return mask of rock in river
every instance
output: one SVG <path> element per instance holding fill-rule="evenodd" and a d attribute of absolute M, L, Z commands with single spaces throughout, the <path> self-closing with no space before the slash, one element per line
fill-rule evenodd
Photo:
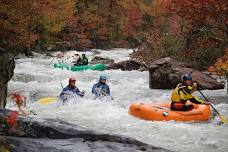
<path fill-rule="evenodd" d="M 224 84 L 220 83 L 215 79 L 210 76 L 210 75 L 192 68 L 187 64 L 180 62 L 178 62 L 168 57 L 167 58 L 163 58 L 156 61 L 152 63 L 149 67 L 149 85 L 151 89 L 171 89 L 175 87 L 179 82 L 180 84 L 183 75 L 192 73 L 193 80 L 198 83 L 199 86 L 204 89 L 214 90 L 218 89 L 222 89 L 224 88 Z"/>
<path fill-rule="evenodd" d="M 50 119 L 46 120 L 41 120 L 32 118 L 24 117 L 17 118 L 18 126 L 17 128 L 18 130 L 15 134 L 10 133 L 6 133 L 5 139 L 9 144 L 10 151 L 19 152 L 55 152 L 103 152 L 137 152 L 143 151 L 146 152 L 168 152 L 169 150 L 149 145 L 132 138 L 117 135 L 103 134 L 80 127 L 76 125 L 61 121 L 57 120 Z M 12 111 L 6 110 L 0 110 L 0 119 L 7 116 Z M 9 132 L 6 129 L 5 132 Z"/>
<path fill-rule="evenodd" d="M 144 64 L 138 61 L 134 60 L 131 59 L 131 60 L 122 61 L 117 63 L 113 63 L 108 66 L 107 69 L 120 69 L 124 71 L 138 70 L 142 71 L 147 70 L 147 66 Z"/>

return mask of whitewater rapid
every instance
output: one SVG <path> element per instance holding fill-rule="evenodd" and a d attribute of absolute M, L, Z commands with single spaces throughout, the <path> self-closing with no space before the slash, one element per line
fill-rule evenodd
<path fill-rule="evenodd" d="M 147 103 L 169 101 L 171 90 L 167 90 L 149 89 L 148 84 L 148 72 L 112 70 L 100 71 L 94 71 L 74 72 L 53 68 L 53 64 L 57 60 L 41 56 L 34 58 L 26 58 L 16 60 L 15 74 L 13 78 L 9 83 L 9 92 L 13 92 L 18 91 L 27 97 L 28 101 L 27 109 L 34 111 L 37 115 L 32 117 L 42 120 L 42 119 L 51 118 L 62 120 L 104 133 L 126 135 L 155 146 L 158 146 L 175 151 L 182 151 L 186 152 L 195 151 L 204 151 L 211 152 L 218 151 L 223 152 L 228 151 L 228 125 L 217 125 L 219 121 L 218 116 L 209 122 L 201 123 L 185 123 L 170 121 L 172 122 L 152 122 L 140 120 L 128 115 L 128 109 L 131 103 L 137 101 Z M 54 105 L 45 106 L 38 104 L 38 99 L 45 97 L 54 97 L 58 96 L 62 88 L 60 83 L 67 86 L 67 81 L 70 76 L 75 76 L 77 80 L 77 85 L 80 90 L 85 90 L 86 94 L 84 98 L 71 99 L 68 104 L 61 106 Z M 94 100 L 93 96 L 91 93 L 91 88 L 98 79 L 101 74 L 107 75 L 108 79 L 108 83 L 111 89 L 111 93 L 115 100 L 106 99 L 102 100 Z M 100 52 L 99 56 L 108 57 L 118 61 L 129 59 L 129 54 L 133 50 L 121 49 L 108 50 L 110 51 L 96 50 Z M 228 104 L 224 102 L 215 106 L 219 111 L 228 117 Z M 214 95 L 225 96 L 225 89 L 214 91 L 203 91 L 207 95 Z M 6 107 L 13 109 L 16 107 L 9 101 Z M 94 55 L 87 52 L 88 56 Z M 72 55 L 73 51 L 67 54 Z"/>

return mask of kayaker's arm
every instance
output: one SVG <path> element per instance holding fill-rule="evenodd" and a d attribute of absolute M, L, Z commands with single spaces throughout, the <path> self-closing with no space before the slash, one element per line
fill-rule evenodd
<path fill-rule="evenodd" d="M 189 99 L 192 103 L 199 104 L 206 104 L 205 101 L 202 100 L 198 98 L 193 96 L 193 98 Z"/>
<path fill-rule="evenodd" d="M 63 96 L 67 90 L 67 87 L 66 87 L 64 88 L 63 88 L 62 92 L 60 94 L 60 98 L 63 97 Z"/>
<path fill-rule="evenodd" d="M 107 93 L 110 97 L 110 89 L 108 85 L 107 86 Z"/>
<path fill-rule="evenodd" d="M 202 100 L 196 97 L 191 94 L 188 93 L 184 91 L 179 91 L 180 99 L 182 102 L 186 102 L 188 100 L 192 102 L 192 103 L 199 104 L 204 104 L 206 103 Z"/>
<path fill-rule="evenodd" d="M 98 94 L 96 90 L 98 85 L 99 84 L 94 84 L 94 85 L 92 89 L 92 94 L 96 94 L 94 95 L 98 96 Z"/>
<path fill-rule="evenodd" d="M 83 97 L 85 93 L 85 91 L 83 91 L 81 92 L 78 88 L 76 90 L 76 94 L 81 97 Z"/>

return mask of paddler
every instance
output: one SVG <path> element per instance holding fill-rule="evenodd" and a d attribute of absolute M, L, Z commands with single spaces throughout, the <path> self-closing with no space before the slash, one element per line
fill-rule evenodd
<path fill-rule="evenodd" d="M 85 54 L 84 52 L 82 55 L 82 65 L 88 65 L 88 59 Z"/>
<path fill-rule="evenodd" d="M 82 60 L 79 54 L 77 53 L 75 54 L 74 55 L 74 61 L 73 62 L 75 66 L 80 65 L 81 65 L 81 62 Z"/>
<path fill-rule="evenodd" d="M 65 100 L 64 95 L 67 95 L 67 93 L 71 93 L 77 95 L 81 97 L 83 97 L 85 93 L 85 91 L 81 91 L 77 88 L 75 84 L 76 84 L 76 78 L 72 77 L 70 79 L 69 77 L 69 82 L 68 86 L 66 86 L 63 90 L 60 95 L 60 99 L 61 97 L 64 101 L 64 98 Z"/>
<path fill-rule="evenodd" d="M 98 83 L 94 84 L 92 88 L 92 93 L 97 97 L 106 96 L 110 96 L 110 89 L 106 82 L 107 77 L 105 75 L 101 75 Z"/>
<path fill-rule="evenodd" d="M 177 87 L 173 90 L 171 98 L 171 110 L 180 111 L 188 111 L 193 109 L 193 105 L 191 104 L 187 104 L 186 105 L 187 101 L 189 101 L 196 104 L 207 104 L 209 105 L 211 103 L 208 103 L 192 95 L 193 92 L 197 90 L 197 83 L 193 83 L 191 75 L 184 75 L 183 78 L 183 82 L 177 85 Z"/>

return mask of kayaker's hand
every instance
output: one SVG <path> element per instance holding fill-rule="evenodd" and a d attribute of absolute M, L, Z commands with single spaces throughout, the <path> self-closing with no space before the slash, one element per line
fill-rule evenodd
<path fill-rule="evenodd" d="M 198 84 L 197 86 L 197 83 L 193 83 L 193 87 L 196 88 L 197 88 Z"/>
<path fill-rule="evenodd" d="M 85 91 L 84 89 L 81 93 L 81 95 L 83 95 L 84 97 Z"/>

